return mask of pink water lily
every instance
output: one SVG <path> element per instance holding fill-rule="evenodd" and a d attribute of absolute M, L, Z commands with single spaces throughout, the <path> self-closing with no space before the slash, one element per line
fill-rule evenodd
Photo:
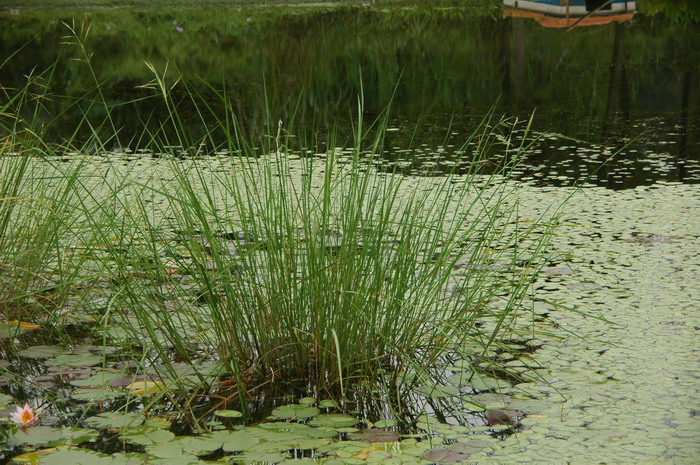
<path fill-rule="evenodd" d="M 176 274 L 180 273 L 180 269 L 177 263 L 170 261 L 164 265 L 166 275 L 167 274 Z"/>
<path fill-rule="evenodd" d="M 36 425 L 39 419 L 38 415 L 41 413 L 42 409 L 40 408 L 35 411 L 27 404 L 21 409 L 18 405 L 15 412 L 10 414 L 10 417 L 12 421 L 20 426 L 20 428 L 27 428 Z"/>

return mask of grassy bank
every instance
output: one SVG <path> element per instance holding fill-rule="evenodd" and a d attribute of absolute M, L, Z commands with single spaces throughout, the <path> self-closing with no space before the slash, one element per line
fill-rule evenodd
<path fill-rule="evenodd" d="M 335 0 L 331 1 L 315 0 L 257 0 L 253 1 L 235 0 L 108 0 L 58 0 L 47 2 L 43 2 L 31 0 L 0 0 L 0 8 L 127 8 L 178 8 L 201 7 L 240 7 L 263 6 L 294 6 L 317 5 L 360 5 L 374 3 L 406 3 L 405 0 L 382 0 L 376 1 L 364 0 Z M 483 0 L 478 1 L 483 4 Z"/>

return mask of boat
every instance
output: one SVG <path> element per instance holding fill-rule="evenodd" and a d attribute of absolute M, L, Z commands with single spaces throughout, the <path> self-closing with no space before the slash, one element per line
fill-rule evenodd
<path fill-rule="evenodd" d="M 572 28 L 582 26 L 591 26 L 631 20 L 636 12 L 636 1 L 632 0 L 503 0 L 503 11 L 506 16 L 533 19 L 545 27 L 552 28 Z"/>

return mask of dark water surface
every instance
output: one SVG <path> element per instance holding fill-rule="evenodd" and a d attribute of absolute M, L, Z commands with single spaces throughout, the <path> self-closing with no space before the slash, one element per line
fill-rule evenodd
<path fill-rule="evenodd" d="M 163 72 L 167 67 L 166 83 L 172 84 L 180 74 L 184 79 L 171 91 L 188 137 L 195 143 L 205 133 L 189 94 L 224 118 L 217 92 L 224 90 L 245 135 L 254 139 L 276 133 L 279 119 L 313 152 L 324 150 L 329 134 L 336 134 L 331 146 L 348 146 L 359 93 L 363 94 L 367 120 L 377 116 L 391 100 L 392 108 L 385 149 L 387 160 L 402 162 L 409 171 L 419 168 L 408 160 L 413 153 L 426 163 L 460 164 L 460 144 L 496 102 L 495 114 L 526 119 L 535 111 L 533 130 L 545 135 L 532 149 L 522 174 L 552 184 L 581 180 L 600 167 L 600 162 L 634 139 L 615 160 L 598 170 L 592 182 L 614 188 L 626 188 L 661 181 L 699 182 L 700 174 L 700 96 L 699 92 L 700 28 L 695 24 L 672 24 L 661 17 L 636 16 L 632 22 L 574 29 L 569 31 L 545 29 L 530 19 L 504 18 L 497 2 L 481 2 L 479 8 L 385 8 L 335 7 L 150 10 L 29 10 L 0 12 L 1 56 L 9 59 L 0 70 L 0 84 L 5 88 L 22 87 L 27 75 L 50 69 L 43 80 L 57 97 L 43 102 L 47 138 L 68 139 L 85 114 L 98 119 L 105 115 L 90 67 L 82 61 L 79 46 L 62 44 L 70 33 L 62 22 L 73 23 L 78 31 L 85 30 L 84 44 L 108 105 L 139 101 L 114 108 L 112 118 L 120 134 L 114 148 L 143 146 L 144 127 L 160 128 L 167 119 L 167 109 L 154 90 L 139 87 L 155 78 L 144 62 Z M 78 140 L 86 139 L 90 131 L 84 123 L 78 131 Z M 175 139 L 165 130 L 158 138 Z"/>

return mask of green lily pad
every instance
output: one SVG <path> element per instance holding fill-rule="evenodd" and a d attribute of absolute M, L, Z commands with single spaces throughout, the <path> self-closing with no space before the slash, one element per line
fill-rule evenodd
<path fill-rule="evenodd" d="M 298 403 L 302 405 L 310 406 L 316 403 L 316 399 L 312 397 L 306 397 L 299 399 Z"/>
<path fill-rule="evenodd" d="M 49 452 L 40 457 L 40 465 L 112 465 L 113 461 L 111 457 L 88 449 L 70 448 L 64 448 Z"/>
<path fill-rule="evenodd" d="M 492 446 L 494 442 L 483 439 L 466 439 L 468 440 L 461 441 L 448 445 L 447 448 L 451 451 L 467 455 L 474 454 L 484 449 L 484 448 Z"/>
<path fill-rule="evenodd" d="M 435 448 L 427 451 L 423 454 L 423 458 L 437 464 L 442 464 L 463 462 L 469 458 L 469 455 L 456 452 L 450 450 L 446 448 Z"/>
<path fill-rule="evenodd" d="M 213 441 L 220 442 L 225 452 L 241 452 L 247 450 L 260 442 L 260 439 L 248 430 L 242 430 L 240 431 L 217 431 L 211 434 L 211 438 Z"/>
<path fill-rule="evenodd" d="M 218 410 L 213 413 L 217 416 L 225 418 L 239 418 L 243 416 L 243 413 L 239 411 L 233 410 Z"/>
<path fill-rule="evenodd" d="M 72 393 L 71 396 L 74 400 L 90 402 L 110 400 L 126 395 L 125 392 L 109 388 L 82 388 L 84 389 L 79 389 Z"/>
<path fill-rule="evenodd" d="M 77 387 L 105 387 L 113 380 L 118 377 L 123 375 L 123 373 L 116 371 L 103 371 L 98 372 L 87 378 L 76 380 L 70 381 L 70 384 Z"/>
<path fill-rule="evenodd" d="M 12 397 L 8 395 L 0 393 L 0 408 L 1 408 L 5 409 L 7 405 L 13 403 L 14 401 Z"/>
<path fill-rule="evenodd" d="M 338 408 L 338 405 L 336 401 L 326 399 L 328 400 L 323 400 L 319 402 L 319 408 Z"/>
<path fill-rule="evenodd" d="M 121 434 L 120 437 L 127 442 L 144 446 L 146 446 L 165 443 L 175 438 L 175 435 L 171 432 L 163 429 L 144 426 L 134 428 L 130 428 Z"/>
<path fill-rule="evenodd" d="M 45 362 L 47 366 L 74 367 L 82 367 L 100 365 L 104 360 L 102 356 L 89 353 L 81 353 L 79 354 L 68 354 L 58 355 L 50 358 Z"/>
<path fill-rule="evenodd" d="M 18 352 L 18 355 L 22 357 L 37 359 L 48 358 L 56 356 L 58 354 L 66 352 L 66 350 L 64 347 L 57 345 L 39 345 L 37 346 L 33 346 Z"/>
<path fill-rule="evenodd" d="M 262 452 L 246 452 L 246 453 L 230 457 L 229 456 L 229 461 L 244 465 L 251 464 L 256 464 L 262 462 L 271 463 L 277 463 L 289 457 L 288 454 L 284 453 Z"/>
<path fill-rule="evenodd" d="M 120 429 L 139 426 L 144 422 L 144 418 L 143 414 L 130 412 L 126 413 L 120 412 L 107 412 L 85 419 L 87 425 L 96 428 L 101 428 Z"/>
<path fill-rule="evenodd" d="M 16 337 L 27 331 L 18 324 L 14 324 L 0 323 L 0 339 Z"/>
<path fill-rule="evenodd" d="M 360 420 L 356 418 L 346 415 L 342 414 L 321 414 L 315 418 L 310 421 L 310 424 L 314 426 L 323 426 L 333 428 L 340 428 L 353 426 L 357 424 Z"/>
<path fill-rule="evenodd" d="M 16 431 L 14 435 L 8 439 L 7 444 L 8 446 L 13 447 L 23 445 L 30 445 L 34 447 L 47 445 L 59 440 L 62 438 L 61 430 L 62 429 L 44 426 L 37 426 L 22 430 L 20 429 Z"/>
<path fill-rule="evenodd" d="M 396 442 L 399 438 L 398 434 L 394 431 L 375 428 L 368 429 L 349 434 L 349 438 L 353 440 L 362 441 L 370 443 L 377 443 Z"/>
<path fill-rule="evenodd" d="M 299 404 L 291 404 L 275 408 L 272 412 L 272 415 L 279 418 L 290 419 L 296 418 L 305 419 L 313 417 L 319 414 L 320 410 L 316 407 Z"/>

